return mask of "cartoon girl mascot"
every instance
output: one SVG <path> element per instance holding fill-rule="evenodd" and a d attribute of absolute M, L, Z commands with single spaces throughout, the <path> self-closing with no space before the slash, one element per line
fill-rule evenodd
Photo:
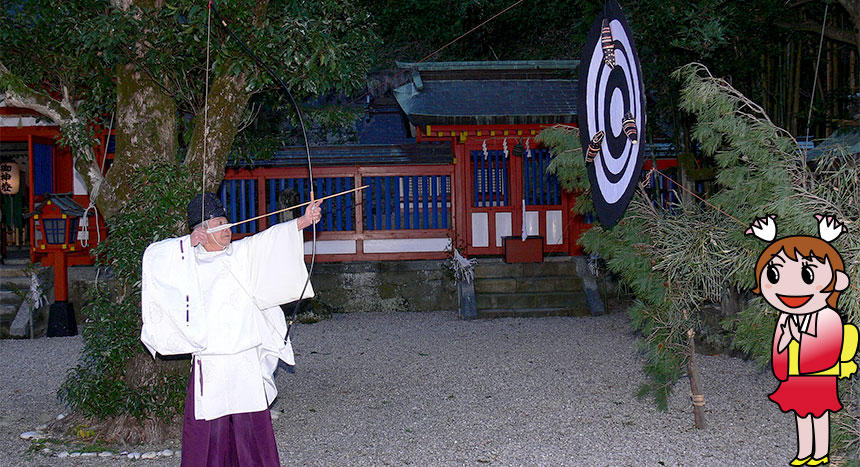
<path fill-rule="evenodd" d="M 817 216 L 820 238 L 808 236 L 791 236 L 772 241 L 776 236 L 775 216 L 757 220 L 746 232 L 770 243 L 758 258 L 755 272 L 756 286 L 752 293 L 761 295 L 768 304 L 780 311 L 774 334 L 772 349 L 773 373 L 780 382 L 776 391 L 769 396 L 785 412 L 794 411 L 796 415 L 798 446 L 797 456 L 789 465 L 820 465 L 829 463 L 829 412 L 838 412 L 842 407 L 837 394 L 837 379 L 850 377 L 858 368 L 852 360 L 857 349 L 857 328 L 850 324 L 844 326 L 836 309 L 838 297 L 849 285 L 842 258 L 829 242 L 835 239 L 846 229 L 831 216 Z"/>

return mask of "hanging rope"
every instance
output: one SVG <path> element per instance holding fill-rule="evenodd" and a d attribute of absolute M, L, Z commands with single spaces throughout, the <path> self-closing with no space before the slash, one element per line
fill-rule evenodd
<path fill-rule="evenodd" d="M 205 198 L 206 188 L 206 167 L 208 144 L 208 101 L 209 79 L 210 57 L 211 29 L 211 7 L 207 11 L 207 39 L 206 56 L 205 79 L 204 106 L 203 150 L 201 170 L 202 179 L 201 184 L 201 193 Z M 201 202 L 201 220 L 205 221 L 205 202 Z M 210 0 L 210 7 L 212 3 Z"/>
<path fill-rule="evenodd" d="M 809 137 L 810 126 L 816 87 L 819 70 L 821 54 L 823 46 L 824 33 L 829 5 L 827 2 L 825 6 L 824 18 L 822 22 L 822 25 L 819 45 L 813 82 L 807 121 L 805 136 Z M 806 145 L 805 148 L 804 155 L 808 151 Z"/>
<path fill-rule="evenodd" d="M 112 126 L 116 114 L 112 113 L 109 122 L 108 130 L 105 136 L 103 156 L 100 172 L 101 176 L 94 181 L 89 196 L 89 204 L 80 220 L 80 230 L 77 238 L 83 248 L 89 247 L 89 232 L 88 228 L 89 224 L 88 215 L 92 208 L 94 215 L 94 224 L 97 236 L 97 245 L 101 243 L 100 231 L 98 221 L 98 211 L 96 202 L 105 173 L 104 168 L 108 151 L 109 144 L 113 127 Z M 93 285 L 98 291 L 98 284 L 101 268 L 97 266 Z M 96 160 L 96 167 L 98 161 Z"/>
<path fill-rule="evenodd" d="M 709 202 L 692 191 L 685 187 L 681 184 L 675 181 L 667 175 L 656 168 L 652 168 L 649 172 L 649 176 L 653 172 L 661 175 L 676 186 L 680 188 L 693 196 L 707 205 L 713 208 L 724 215 L 734 220 L 746 228 L 747 224 L 733 216 L 725 212 L 715 205 Z M 651 178 L 646 175 L 646 177 Z"/>
<path fill-rule="evenodd" d="M 446 48 L 460 40 L 491 21 L 513 8 L 520 4 L 524 0 L 518 0 L 481 23 L 435 50 L 413 64 L 417 65 L 436 55 Z M 370 99 L 371 95 L 370 90 L 363 95 L 349 102 L 349 106 L 365 98 Z M 414 70 L 414 66 L 412 68 L 406 69 L 394 75 L 392 79 L 397 79 Z"/>
<path fill-rule="evenodd" d="M 89 232 L 88 228 L 89 224 L 88 217 L 89 211 L 93 209 L 95 226 L 97 234 L 97 244 L 101 242 L 100 232 L 98 228 L 98 211 L 95 203 L 99 193 L 100 188 L 104 175 L 104 170 L 102 169 L 100 178 L 93 182 L 93 187 L 89 194 L 89 204 L 80 220 L 80 230 L 77 238 L 83 248 L 89 247 Z M 113 125 L 114 114 L 112 113 L 109 122 L 109 127 L 105 137 L 102 164 L 103 169 L 105 163 Z"/>
<path fill-rule="evenodd" d="M 524 0 L 518 0 L 512 4 L 471 29 L 432 52 L 414 64 L 419 64 L 437 54 L 443 50 L 476 30 L 511 9 L 520 4 Z"/>

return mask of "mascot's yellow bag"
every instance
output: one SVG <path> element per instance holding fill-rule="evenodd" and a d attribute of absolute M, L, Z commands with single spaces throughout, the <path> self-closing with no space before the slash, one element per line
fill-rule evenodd
<path fill-rule="evenodd" d="M 857 364 L 853 360 L 858 347 L 858 328 L 852 324 L 843 324 L 843 339 L 840 356 L 840 361 L 835 364 L 832 368 L 811 374 L 809 375 L 818 375 L 837 376 L 841 379 L 850 377 L 856 372 L 858 368 Z"/>

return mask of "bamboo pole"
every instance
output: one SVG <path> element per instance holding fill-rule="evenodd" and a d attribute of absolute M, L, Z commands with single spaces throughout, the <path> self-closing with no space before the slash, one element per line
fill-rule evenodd
<path fill-rule="evenodd" d="M 825 105 L 825 112 L 826 132 L 825 137 L 829 135 L 831 131 L 831 127 L 832 107 L 826 106 L 827 99 L 830 98 L 833 89 L 832 84 L 832 64 L 833 60 L 832 51 L 832 45 L 828 43 L 826 46 L 825 65 L 826 75 L 825 79 L 826 93 L 822 95 Z"/>
<path fill-rule="evenodd" d="M 691 396 L 693 407 L 695 425 L 697 429 L 703 429 L 706 427 L 704 411 L 705 400 L 701 388 L 701 382 L 699 369 L 696 360 L 695 343 L 694 339 L 695 335 L 694 329 L 690 328 L 687 333 L 688 337 L 688 351 L 687 372 L 689 377 L 691 388 Z"/>
<path fill-rule="evenodd" d="M 780 50 L 776 64 L 776 111 L 773 115 L 777 115 L 777 118 L 782 119 L 783 115 L 783 96 L 785 96 L 785 55 L 783 51 L 786 45 L 782 45 L 783 50 Z"/>
<path fill-rule="evenodd" d="M 762 94 L 762 98 L 761 100 L 766 111 L 770 111 L 769 107 L 770 101 L 767 83 L 768 82 L 769 74 L 767 63 L 767 59 L 764 53 L 760 58 L 760 65 L 763 72 L 760 76 L 761 78 Z"/>
<path fill-rule="evenodd" d="M 788 121 L 789 107 L 787 100 L 790 94 L 790 85 L 791 69 L 790 65 L 791 57 L 791 45 L 789 41 L 784 48 L 784 52 L 781 57 L 781 68 L 780 72 L 781 78 L 780 103 L 781 108 L 780 115 L 781 120 L 783 123 Z"/>
<path fill-rule="evenodd" d="M 800 125 L 797 124 L 800 117 L 800 100 L 801 78 L 801 61 L 802 57 L 801 50 L 802 48 L 799 43 L 795 50 L 793 87 L 791 129 L 792 134 L 797 135 Z"/>
<path fill-rule="evenodd" d="M 775 107 L 775 103 L 773 97 L 773 92 L 771 86 L 772 81 L 773 83 L 773 62 L 771 58 L 766 56 L 763 56 L 766 66 L 766 75 L 767 77 L 765 86 L 768 106 L 768 111 L 770 114 L 774 114 Z"/>

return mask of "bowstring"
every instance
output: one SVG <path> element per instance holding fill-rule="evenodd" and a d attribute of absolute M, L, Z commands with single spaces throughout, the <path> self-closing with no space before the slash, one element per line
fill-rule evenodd
<path fill-rule="evenodd" d="M 421 63 L 438 54 L 443 50 L 453 44 L 462 39 L 476 30 L 523 2 L 525 0 L 517 0 L 502 10 L 480 23 L 476 26 L 428 54 L 416 62 L 409 68 L 395 74 L 393 78 L 396 79 L 401 77 L 410 72 L 414 71 L 417 66 Z M 374 90 L 371 90 L 351 101 L 347 104 L 353 104 L 367 97 L 368 98 L 379 89 L 378 85 Z"/>
<path fill-rule="evenodd" d="M 314 180 L 309 146 L 309 142 L 302 112 L 287 84 L 265 63 L 255 54 L 252 52 L 245 42 L 240 39 L 229 27 L 215 6 L 213 0 L 209 0 L 209 9 L 215 14 L 217 19 L 230 36 L 237 42 L 245 53 L 249 56 L 275 80 L 286 92 L 297 114 L 305 146 L 309 175 L 309 189 L 310 199 L 314 201 Z M 311 222 L 312 234 L 312 245 L 311 260 L 307 277 L 289 322 L 284 340 L 287 341 L 293 324 L 296 318 L 300 305 L 308 286 L 314 269 L 317 246 L 317 234 L 316 223 Z"/>

